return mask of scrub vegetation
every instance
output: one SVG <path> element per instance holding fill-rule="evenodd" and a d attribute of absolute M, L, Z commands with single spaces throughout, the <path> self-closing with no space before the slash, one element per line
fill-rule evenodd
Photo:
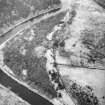
<path fill-rule="evenodd" d="M 44 41 L 46 40 L 46 38 L 47 34 L 51 32 L 54 26 L 58 24 L 60 20 L 64 17 L 65 13 L 66 12 L 62 12 L 58 14 L 56 15 L 58 16 L 53 16 L 47 19 L 43 20 L 38 23 L 37 23 L 34 25 L 29 29 L 24 30 L 22 34 L 18 35 L 6 43 L 6 45 L 3 49 L 4 55 L 4 61 L 5 65 L 6 65 L 13 71 L 17 78 L 22 79 L 23 77 L 22 71 L 25 70 L 27 70 L 27 74 L 25 79 L 22 81 L 25 81 L 30 84 L 29 85 L 42 91 L 45 92 L 51 97 L 56 97 L 56 92 L 53 87 L 51 83 L 50 82 L 48 75 L 46 71 L 46 58 L 43 56 L 39 58 L 38 58 L 36 53 L 35 55 L 34 49 L 38 46 L 42 46 Z M 27 52 L 24 54 L 21 53 L 21 50 L 22 48 Z M 31 36 L 33 36 L 32 40 L 29 40 Z M 34 56 L 33 54 L 34 51 Z"/>
<path fill-rule="evenodd" d="M 63 78 L 66 90 L 74 100 L 77 100 L 75 101 L 79 104 L 77 105 L 100 105 L 98 98 L 98 97 L 95 96 L 94 91 L 92 87 L 87 85 L 83 86 L 79 85 L 76 81 L 68 80 L 67 77 L 63 77 L 64 79 Z"/>

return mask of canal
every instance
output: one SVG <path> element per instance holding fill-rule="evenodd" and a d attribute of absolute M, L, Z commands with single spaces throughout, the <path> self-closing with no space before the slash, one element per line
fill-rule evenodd
<path fill-rule="evenodd" d="M 11 87 L 11 91 L 12 91 L 17 94 L 19 95 L 17 96 L 19 96 L 24 100 L 31 104 L 32 105 L 52 105 L 52 103 L 50 103 L 50 102 L 39 95 L 30 90 L 24 86 L 18 83 L 10 77 L 7 75 L 0 69 L 0 83 L 6 87 Z"/>

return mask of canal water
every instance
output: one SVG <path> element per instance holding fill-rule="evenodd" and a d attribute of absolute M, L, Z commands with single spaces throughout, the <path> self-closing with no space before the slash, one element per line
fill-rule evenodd
<path fill-rule="evenodd" d="M 50 102 L 39 95 L 30 90 L 24 86 L 18 83 L 10 77 L 7 75 L 0 69 L 0 83 L 6 87 L 11 87 L 11 91 L 12 91 L 17 94 L 19 95 L 17 96 L 19 96 L 24 100 L 31 104 L 32 105 L 52 105 L 52 103 L 50 103 Z"/>

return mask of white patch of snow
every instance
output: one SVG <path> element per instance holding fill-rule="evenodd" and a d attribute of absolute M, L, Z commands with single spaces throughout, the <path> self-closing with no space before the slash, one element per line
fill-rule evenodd
<path fill-rule="evenodd" d="M 37 57 L 39 57 L 43 56 L 46 49 L 44 49 L 46 48 L 42 46 L 38 46 L 34 48 L 32 53 L 34 54 L 32 55 L 37 55 Z"/>
<path fill-rule="evenodd" d="M 27 51 L 24 47 L 25 46 L 21 46 L 20 50 L 19 50 L 22 55 L 25 55 Z"/>
<path fill-rule="evenodd" d="M 52 39 L 54 32 L 60 29 L 61 28 L 57 25 L 58 26 L 55 26 L 51 33 L 48 34 L 47 37 L 48 40 L 52 40 Z"/>
<path fill-rule="evenodd" d="M 1 49 L 0 52 L 0 65 L 4 64 L 3 63 L 3 59 L 4 59 L 3 55 L 3 51 Z"/>
<path fill-rule="evenodd" d="M 27 76 L 27 70 L 25 69 L 23 69 L 22 74 L 25 76 Z"/>
<path fill-rule="evenodd" d="M 64 9 L 65 10 L 71 7 L 71 6 L 74 2 L 76 0 L 61 0 L 63 10 Z"/>
<path fill-rule="evenodd" d="M 70 96 L 69 96 L 65 90 L 60 92 L 62 93 L 62 99 L 60 100 L 63 104 L 64 102 L 64 105 L 75 105 L 73 101 Z"/>
<path fill-rule="evenodd" d="M 56 51 L 56 62 L 59 64 L 70 64 L 69 57 L 68 59 L 60 56 L 58 51 Z"/>

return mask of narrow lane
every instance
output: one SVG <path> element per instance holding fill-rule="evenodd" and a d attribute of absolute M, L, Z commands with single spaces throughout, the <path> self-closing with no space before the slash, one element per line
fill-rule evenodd
<path fill-rule="evenodd" d="M 31 18 L 23 22 L 11 29 L 7 32 L 4 34 L 0 36 L 0 46 L 8 40 L 17 35 L 17 33 L 18 33 L 27 28 L 28 28 L 34 24 L 41 21 L 42 20 L 51 16 L 54 14 L 55 15 L 57 13 L 61 12 L 62 10 L 61 11 L 59 6 L 58 8 L 56 8 L 52 10 L 45 12 L 44 12 L 41 14 L 37 16 Z"/>

